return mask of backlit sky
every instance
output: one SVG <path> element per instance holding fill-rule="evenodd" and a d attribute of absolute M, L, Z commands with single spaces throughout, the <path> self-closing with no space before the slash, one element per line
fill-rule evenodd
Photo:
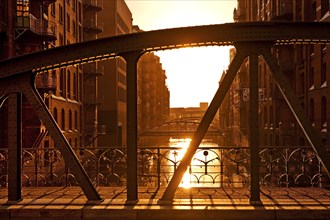
<path fill-rule="evenodd" d="M 167 84 L 171 93 L 170 103 L 171 107 L 198 107 L 200 102 L 208 102 L 210 103 L 218 87 L 218 83 L 220 79 L 223 69 L 227 68 L 229 61 L 229 57 L 228 48 L 222 47 L 205 47 L 201 48 L 191 48 L 162 51 L 156 53 L 160 58 L 167 75 Z M 178 27 L 202 25 L 226 23 L 233 22 L 233 10 L 237 4 L 237 0 L 125 0 L 133 16 L 133 24 L 138 26 L 145 31 Z"/>

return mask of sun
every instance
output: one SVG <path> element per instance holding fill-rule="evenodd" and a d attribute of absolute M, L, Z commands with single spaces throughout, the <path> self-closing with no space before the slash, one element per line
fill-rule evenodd
<path fill-rule="evenodd" d="M 166 71 L 168 87 L 171 93 L 170 100 L 170 107 L 198 107 L 201 101 L 210 103 L 218 88 L 222 73 L 226 70 L 229 63 L 229 51 L 228 47 L 214 46 L 216 47 L 208 47 L 188 48 L 157 52 L 156 54 L 160 56 L 163 67 Z"/>
<path fill-rule="evenodd" d="M 167 76 L 167 82 L 170 92 L 170 107 L 197 107 L 201 101 L 210 103 L 219 85 L 218 85 L 222 72 L 229 66 L 229 51 L 228 47 L 204 47 L 202 48 L 188 48 L 176 50 L 157 52 Z M 204 25 L 216 24 L 232 22 L 233 18 L 233 11 L 237 4 L 237 0 L 188 0 L 184 1 L 164 0 L 156 0 L 152 1 L 148 0 L 125 0 L 132 13 L 133 17 L 133 23 L 145 31 L 180 27 Z"/>

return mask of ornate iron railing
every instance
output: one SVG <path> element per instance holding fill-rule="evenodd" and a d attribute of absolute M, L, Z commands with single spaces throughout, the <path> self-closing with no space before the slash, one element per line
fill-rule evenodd
<path fill-rule="evenodd" d="M 260 150 L 260 182 L 262 185 L 279 186 L 322 186 L 329 181 L 328 177 L 324 174 L 321 163 L 318 157 L 310 147 L 267 147 Z M 240 147 L 203 147 L 197 151 L 191 164 L 183 181 L 182 186 L 200 187 L 240 187 L 249 185 L 250 177 L 249 161 L 250 161 L 249 149 Z M 23 149 L 22 154 L 22 186 L 63 186 L 78 185 L 75 178 L 68 168 L 65 164 L 64 159 L 59 151 L 54 149 Z M 75 148 L 74 150 L 86 171 L 90 177 L 94 185 L 99 186 L 126 186 L 126 148 Z M 184 153 L 184 149 L 171 147 L 140 147 L 138 153 L 138 178 L 139 186 L 155 187 L 166 186 L 180 162 L 181 158 Z M 1 186 L 7 186 L 8 149 L 0 149 L 0 182 Z"/>

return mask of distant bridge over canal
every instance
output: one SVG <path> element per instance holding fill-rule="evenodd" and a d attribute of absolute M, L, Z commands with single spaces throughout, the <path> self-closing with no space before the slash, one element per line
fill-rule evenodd
<path fill-rule="evenodd" d="M 179 118 L 170 120 L 166 122 L 159 124 L 149 129 L 143 131 L 139 133 L 140 138 L 141 137 L 152 136 L 163 136 L 179 138 L 192 137 L 198 126 L 200 124 L 201 118 L 193 117 L 182 117 L 184 118 Z M 214 137 L 221 136 L 224 134 L 220 129 L 218 120 L 216 120 L 209 128 L 206 134 L 204 135 L 207 137 Z"/>

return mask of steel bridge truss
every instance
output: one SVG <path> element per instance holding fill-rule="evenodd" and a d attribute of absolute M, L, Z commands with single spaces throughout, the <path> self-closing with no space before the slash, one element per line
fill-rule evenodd
<path fill-rule="evenodd" d="M 197 126 L 200 124 L 201 118 L 197 117 L 182 117 L 184 118 L 179 118 L 173 119 L 157 125 L 153 127 L 150 129 L 144 130 L 141 132 L 139 132 L 139 137 L 149 137 L 153 136 L 160 137 L 158 136 L 177 137 L 183 137 L 192 136 L 196 130 Z M 224 134 L 220 129 L 215 126 L 219 123 L 217 120 L 214 120 L 213 125 L 211 124 L 209 128 L 207 133 L 205 135 L 209 137 L 214 137 L 219 136 Z"/>
<path fill-rule="evenodd" d="M 107 38 L 55 48 L 7 60 L 0 62 L 0 106 L 7 98 L 9 107 L 8 118 L 9 122 L 8 131 L 9 164 L 8 175 L 8 201 L 21 201 L 21 174 L 22 124 L 21 112 L 22 94 L 24 94 L 34 110 L 47 129 L 63 156 L 68 167 L 75 176 L 88 200 L 101 200 L 100 196 L 87 175 L 68 142 L 37 91 L 34 80 L 38 72 L 79 64 L 121 56 L 126 60 L 127 72 L 127 203 L 131 204 L 138 200 L 137 167 L 137 62 L 142 54 L 151 51 L 188 47 L 224 45 L 234 45 L 236 49 L 236 54 L 212 101 L 195 132 L 189 147 L 172 178 L 162 197 L 159 202 L 171 202 L 185 172 L 209 127 L 235 76 L 245 58 L 249 58 L 250 77 L 249 140 L 251 159 L 251 203 L 260 203 L 259 178 L 259 158 L 258 87 L 258 59 L 262 58 L 267 63 L 280 90 L 312 147 L 319 157 L 325 170 L 329 176 L 330 161 L 318 133 L 308 120 L 293 91 L 285 77 L 272 50 L 275 45 L 322 43 L 330 43 L 330 24 L 325 22 L 311 23 L 273 23 L 261 22 L 259 23 L 239 23 L 191 27 L 145 32 Z"/>

